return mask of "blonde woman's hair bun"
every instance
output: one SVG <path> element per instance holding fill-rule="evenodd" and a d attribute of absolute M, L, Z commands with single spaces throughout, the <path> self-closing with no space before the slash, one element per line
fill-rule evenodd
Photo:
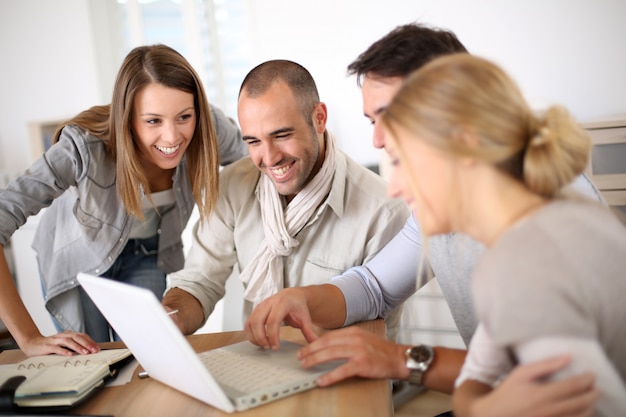
<path fill-rule="evenodd" d="M 534 132 L 529 139 L 524 160 L 524 181 L 530 190 L 547 197 L 552 197 L 563 187 L 571 182 L 584 171 L 588 161 L 591 143 L 587 133 L 575 121 L 565 107 L 556 105 L 549 108 L 534 120 L 535 127 Z"/>
<path fill-rule="evenodd" d="M 550 116 L 546 114 L 542 117 L 538 119 L 538 124 L 534 132 L 534 134 L 531 138 L 528 145 L 531 147 L 538 147 L 550 144 L 557 140 L 557 129 L 550 125 L 551 120 Z"/>

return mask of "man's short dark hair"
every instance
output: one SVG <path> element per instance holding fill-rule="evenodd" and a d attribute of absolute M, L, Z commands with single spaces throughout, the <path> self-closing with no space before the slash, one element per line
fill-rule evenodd
<path fill-rule="evenodd" d="M 353 62 L 347 67 L 348 75 L 356 75 L 359 86 L 361 85 L 361 77 L 369 73 L 375 76 L 387 78 L 392 77 L 405 77 L 435 57 L 448 54 L 468 52 L 464 45 L 460 42 L 454 33 L 445 29 L 429 27 L 422 24 L 412 23 L 399 26 L 374 43 Z"/>
<path fill-rule="evenodd" d="M 253 68 L 245 77 L 240 88 L 239 95 L 245 94 L 250 97 L 255 98 L 265 94 L 272 85 L 277 82 L 284 82 L 292 91 L 300 107 L 301 112 L 307 121 L 312 123 L 310 118 L 311 114 L 320 101 L 319 95 L 315 81 L 309 71 L 301 65 L 292 61 L 279 59 L 264 62 Z"/>

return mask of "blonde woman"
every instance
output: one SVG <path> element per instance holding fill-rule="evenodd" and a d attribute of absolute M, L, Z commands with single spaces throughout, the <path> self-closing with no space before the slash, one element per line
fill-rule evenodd
<path fill-rule="evenodd" d="M 455 416 L 502 416 L 499 399 L 492 390 L 514 363 L 527 363 L 554 357 L 556 361 L 569 361 L 569 365 L 552 377 L 557 379 L 572 374 L 590 374 L 585 383 L 590 387 L 578 398 L 573 398 L 563 415 L 590 415 L 581 405 L 585 396 L 599 396 L 593 416 L 615 416 L 626 411 L 626 306 L 622 300 L 626 290 L 626 228 L 605 206 L 562 188 L 583 171 L 588 161 L 590 140 L 562 107 L 554 106 L 538 117 L 529 107 L 515 83 L 497 66 L 483 59 L 465 54 L 459 54 L 437 59 L 416 72 L 407 80 L 380 120 L 387 136 L 387 148 L 394 165 L 389 189 L 392 196 L 405 198 L 413 210 L 426 236 L 456 232 L 466 234 L 486 245 L 486 251 L 476 265 L 472 287 L 480 328 L 471 345 L 454 397 Z M 524 410 L 534 401 L 521 394 L 507 400 L 508 415 L 525 415 Z"/>
<path fill-rule="evenodd" d="M 184 259 L 181 235 L 196 203 L 202 218 L 206 218 L 213 208 L 218 192 L 218 164 L 232 162 L 247 154 L 239 129 L 218 109 L 209 106 L 201 81 L 187 60 L 176 51 L 164 45 L 135 47 L 126 57 L 118 73 L 110 105 L 92 107 L 61 126 L 50 149 L 27 171 L 0 192 L 0 245 L 6 244 L 13 232 L 44 207 L 48 207 L 39 224 L 34 243 L 47 308 L 61 333 L 46 337 L 42 336 L 20 299 L 6 264 L 4 253 L 0 250 L 0 317 L 26 355 L 87 353 L 98 351 L 97 342 L 109 341 L 111 332 L 108 324 L 78 285 L 77 272 L 88 272 L 151 289 L 158 297 L 162 297 L 165 287 L 165 274 L 182 268 Z"/>

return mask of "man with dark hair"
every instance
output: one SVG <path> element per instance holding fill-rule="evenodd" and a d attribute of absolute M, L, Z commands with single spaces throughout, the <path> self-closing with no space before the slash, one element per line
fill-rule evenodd
<path fill-rule="evenodd" d="M 451 394 L 466 354 L 465 350 L 423 345 L 413 346 L 399 344 L 371 336 L 352 327 L 329 333 L 319 338 L 314 334 L 312 323 L 325 328 L 336 328 L 349 325 L 358 321 L 384 317 L 416 291 L 416 272 L 420 270 L 419 285 L 423 285 L 434 275 L 437 279 L 461 336 L 467 346 L 477 326 L 469 287 L 474 264 L 483 251 L 482 245 L 464 236 L 455 234 L 432 237 L 426 247 L 414 217 L 410 216 L 402 231 L 367 264 L 351 268 L 327 284 L 283 290 L 257 307 L 245 325 L 251 341 L 263 347 L 276 347 L 278 343 L 278 327 L 283 321 L 301 329 L 310 344 L 301 350 L 301 358 L 305 367 L 336 359 L 347 359 L 347 363 L 319 379 L 318 384 L 324 386 L 352 376 L 399 379 Z M 468 53 L 452 32 L 416 24 L 408 24 L 398 27 L 372 45 L 348 66 L 348 73 L 356 76 L 362 92 L 364 116 L 373 124 L 373 143 L 376 148 L 385 148 L 385 138 L 376 121 L 409 74 L 437 56 L 454 53 Z M 539 408 L 549 405 L 556 415 L 570 403 L 564 403 L 575 396 L 585 407 L 590 397 L 577 394 L 590 392 L 589 386 L 581 383 L 585 376 L 550 384 L 537 384 L 537 380 L 557 370 L 555 363 L 520 366 L 515 373 L 517 384 L 506 384 L 510 391 L 495 389 L 491 397 L 497 404 L 503 397 L 511 409 L 520 409 L 510 400 L 516 387 L 523 387 L 530 396 L 535 395 L 536 404 L 524 399 L 520 408 L 530 405 Z M 576 189 L 596 199 L 601 199 L 598 191 L 586 177 L 580 176 L 573 185 Z M 427 264 L 420 268 L 420 258 L 427 259 Z"/>
<path fill-rule="evenodd" d="M 406 24 L 396 28 L 374 43 L 347 67 L 349 75 L 357 75 L 357 85 L 361 86 L 361 79 L 368 74 L 374 75 L 378 78 L 390 78 L 399 77 L 403 79 L 413 71 L 420 68 L 431 59 L 444 54 L 468 52 L 464 45 L 460 42 L 454 33 L 438 28 L 431 28 L 424 25 Z"/>
<path fill-rule="evenodd" d="M 244 284 L 244 318 L 259 303 L 284 287 L 321 284 L 352 265 L 367 262 L 401 229 L 409 214 L 406 203 L 386 196 L 385 182 L 380 177 L 354 161 L 336 147 L 334 137 L 327 129 L 327 107 L 320 99 L 315 82 L 308 70 L 295 62 L 284 60 L 273 60 L 262 63 L 249 72 L 242 84 L 238 101 L 238 115 L 243 139 L 247 144 L 249 155 L 221 171 L 218 198 L 215 208 L 206 221 L 197 223 L 193 230 L 193 241 L 183 269 L 168 275 L 168 289 L 162 301 L 165 307 L 178 312 L 171 317 L 185 334 L 192 334 L 204 323 L 225 293 L 225 284 L 236 264 L 240 271 L 239 278 Z M 341 240 L 350 236 L 350 246 Z"/>

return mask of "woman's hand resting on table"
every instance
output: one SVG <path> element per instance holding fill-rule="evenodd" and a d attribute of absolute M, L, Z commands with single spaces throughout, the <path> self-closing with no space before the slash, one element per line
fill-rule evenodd
<path fill-rule="evenodd" d="M 87 354 L 99 352 L 100 348 L 96 342 L 91 339 L 87 334 L 70 331 L 70 330 L 50 336 L 36 336 L 20 343 L 18 342 L 20 349 L 28 356 L 34 356 L 52 354 L 57 354 L 65 356 L 72 356 L 76 354 Z"/>

